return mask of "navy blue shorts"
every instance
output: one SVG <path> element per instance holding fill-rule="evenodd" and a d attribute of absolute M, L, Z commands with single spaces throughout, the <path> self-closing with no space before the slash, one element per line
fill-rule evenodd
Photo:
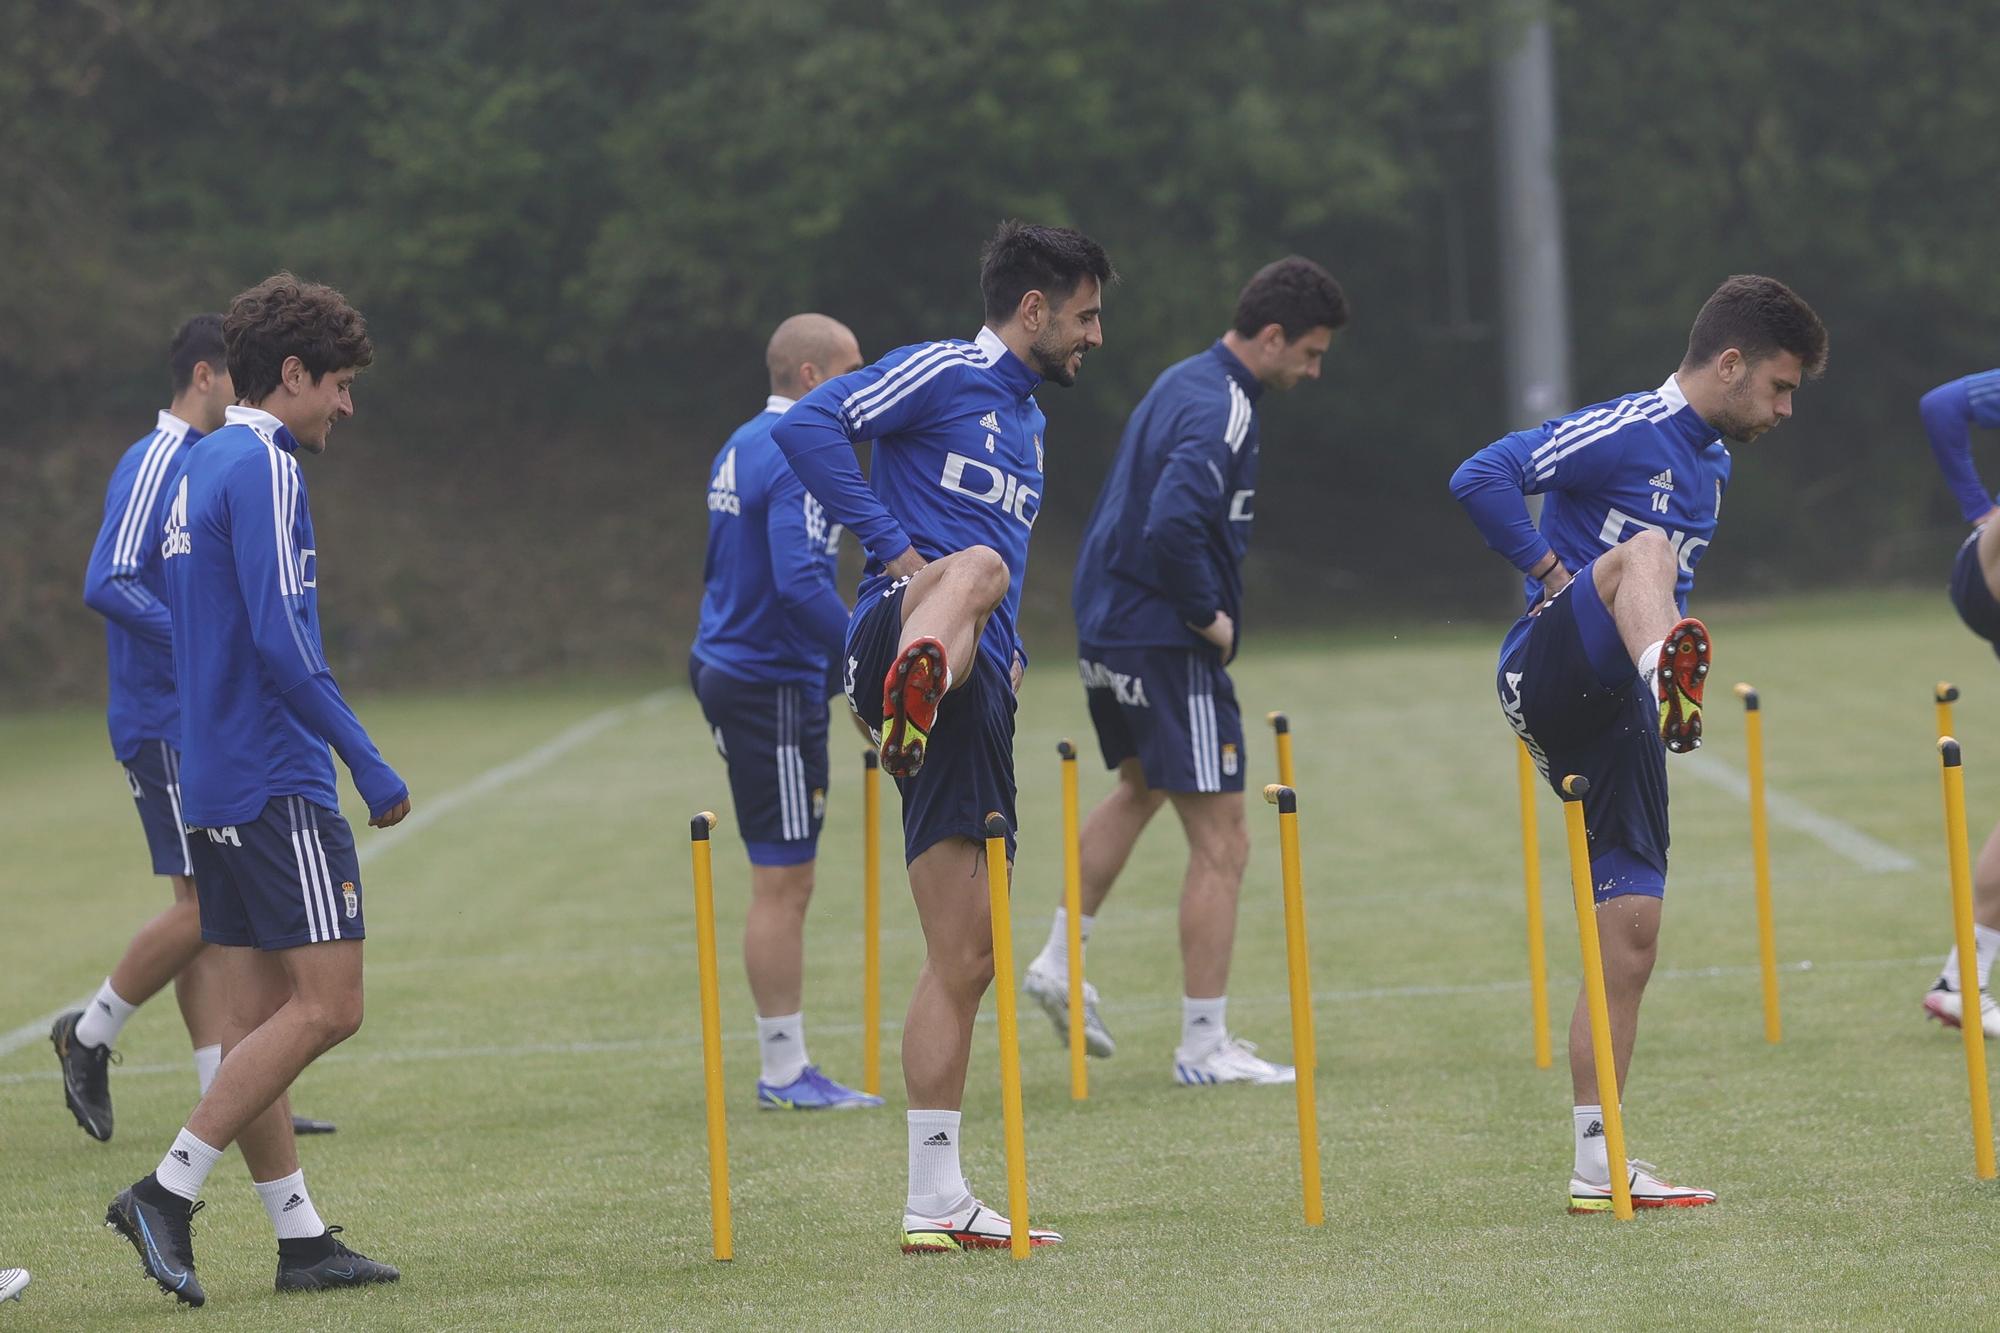
<path fill-rule="evenodd" d="M 1664 896 L 1669 842 L 1665 748 L 1659 733 L 1658 701 L 1648 696 L 1593 583 L 1594 566 L 1588 565 L 1534 617 L 1524 619 L 1510 634 L 1496 681 L 1504 715 L 1525 741 L 1544 777 L 1558 790 L 1563 776 L 1585 776 L 1590 786 L 1584 802 L 1596 901 L 1631 894 Z"/>
<path fill-rule="evenodd" d="M 1976 529 L 1961 545 L 1953 563 L 1950 581 L 1950 598 L 1964 623 L 1977 635 L 1989 642 L 2000 655 L 2000 608 L 1986 582 L 1978 553 L 1978 545 L 1981 529 Z"/>
<path fill-rule="evenodd" d="M 690 679 L 717 748 L 727 766 L 737 825 L 752 865 L 797 865 L 813 859 L 824 818 L 828 777 L 828 711 L 821 686 L 780 685 L 733 680 L 725 669 L 690 658 Z"/>
<path fill-rule="evenodd" d="M 273 797 L 255 821 L 221 828 L 189 828 L 203 939 L 213 944 L 275 950 L 313 943 L 365 937 L 360 878 L 351 829 L 339 813 L 297 796 Z"/>
<path fill-rule="evenodd" d="M 1081 643 L 1078 660 L 1088 708 L 1107 769 L 1115 769 L 1128 758 L 1140 759 L 1148 787 L 1161 791 L 1196 793 L 1244 791 L 1244 735 L 1233 685 L 1214 648 L 1103 648 Z"/>
<path fill-rule="evenodd" d="M 968 663 L 950 663 L 956 686 L 944 697 L 926 743 L 924 763 L 914 777 L 895 779 L 902 797 L 906 863 L 946 838 L 961 837 L 983 844 L 985 815 L 998 811 L 1008 822 L 1007 852 L 1011 861 L 1015 850 L 1016 794 L 1013 760 L 1015 699 L 1009 678 L 984 651 L 975 651 L 969 680 L 964 676 Z M 898 653 L 906 581 L 899 581 L 877 596 L 849 627 L 846 688 L 850 705 L 879 739 L 882 720 L 883 682 Z"/>
<path fill-rule="evenodd" d="M 150 853 L 155 875 L 193 875 L 189 845 L 181 815 L 179 780 L 179 755 L 174 746 L 163 740 L 146 740 L 124 768 Z"/>

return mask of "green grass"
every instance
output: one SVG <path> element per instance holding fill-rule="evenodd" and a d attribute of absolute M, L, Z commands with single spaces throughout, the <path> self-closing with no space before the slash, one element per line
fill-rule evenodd
<path fill-rule="evenodd" d="M 1168 1079 L 1180 991 L 1174 909 L 1183 846 L 1166 821 L 1148 834 L 1104 916 L 1090 959 L 1121 1054 L 1093 1065 L 1090 1101 L 1069 1102 L 1065 1058 L 1038 1012 L 1022 1016 L 1034 1216 L 1070 1241 L 1019 1266 L 1000 1253 L 907 1260 L 894 1247 L 905 1151 L 899 1110 L 822 1119 L 754 1113 L 752 1014 L 735 949 L 746 879 L 719 769 L 687 694 L 674 689 L 545 766 L 439 819 L 369 862 L 368 1025 L 300 1080 L 299 1109 L 340 1120 L 340 1135 L 300 1145 L 320 1211 L 406 1275 L 396 1289 L 278 1299 L 268 1226 L 233 1153 L 212 1178 L 197 1240 L 210 1329 L 322 1328 L 1552 1326 L 1605 1320 L 1704 1327 L 1990 1325 L 1994 1187 L 1973 1181 L 1960 1044 L 1916 1008 L 1949 935 L 1929 686 L 1957 678 L 1976 838 L 2000 807 L 2000 691 L 1990 654 L 1955 624 L 1942 600 L 1859 596 L 1715 610 L 1720 684 L 1750 678 L 1763 690 L 1771 784 L 1913 857 L 1910 873 L 1866 873 L 1801 832 L 1772 830 L 1786 1040 L 1762 1040 L 1745 810 L 1713 785 L 1676 781 L 1675 883 L 1626 1108 L 1633 1152 L 1722 1195 L 1719 1207 L 1621 1224 L 1563 1213 L 1570 1145 L 1567 1074 L 1531 1065 L 1512 750 L 1489 688 L 1495 628 L 1366 632 L 1256 646 L 1236 674 L 1247 715 L 1282 706 L 1295 719 L 1316 991 L 1327 1224 L 1300 1223 L 1293 1100 L 1288 1090 L 1178 1090 Z M 6 1328 L 133 1327 L 167 1313 L 124 1244 L 98 1225 L 106 1198 L 155 1163 L 194 1095 L 184 1033 L 164 996 L 127 1027 L 113 1143 L 91 1143 L 72 1125 L 41 1041 L 0 1058 L 0 1262 L 35 1270 L 26 1306 L 0 1309 Z M 91 990 L 139 922 L 162 902 L 94 712 L 0 718 L 0 842 L 9 852 L 0 1031 Z M 415 788 L 417 808 L 651 686 L 589 686 L 363 700 L 361 712 Z M 807 956 L 810 1044 L 835 1077 L 859 1078 L 858 742 L 836 729 L 836 774 Z M 711 1263 L 685 817 L 716 805 L 737 1261 Z M 1015 920 L 1021 958 L 1038 948 L 1060 885 L 1054 743 L 1066 733 L 1089 745 L 1079 692 L 1052 644 L 1026 687 L 1019 747 L 1025 825 Z M 1231 1024 L 1281 1058 L 1289 1043 L 1274 818 L 1258 803 L 1233 984 Z M 993 1026 L 978 1030 L 967 1113 L 967 1173 L 989 1200 L 1005 1205 Z M 895 1093 L 895 1027 L 921 946 L 892 862 L 885 898 L 885 1073 Z M 1555 801 L 1541 819 L 1559 1042 L 1577 964 Z M 1708 716 L 1708 760 L 1741 768 L 1741 714 L 1726 695 Z M 1270 779 L 1269 736 L 1252 725 L 1251 781 Z M 1086 802 L 1107 784 L 1085 764 Z"/>

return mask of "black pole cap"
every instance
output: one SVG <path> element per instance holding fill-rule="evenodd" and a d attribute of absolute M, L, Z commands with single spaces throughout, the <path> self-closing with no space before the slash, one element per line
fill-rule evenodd
<path fill-rule="evenodd" d="M 1295 790 L 1282 784 L 1269 784 L 1263 788 L 1263 796 L 1266 801 L 1277 806 L 1280 814 L 1297 814 L 1297 799 Z"/>
<path fill-rule="evenodd" d="M 1009 825 L 1004 815 L 998 812 L 990 812 L 985 817 L 983 824 L 985 835 L 988 839 L 997 838 L 1005 838 L 1009 831 Z"/>
<path fill-rule="evenodd" d="M 1758 691 L 1748 683 L 1738 683 L 1734 688 L 1734 692 L 1743 701 L 1746 711 L 1753 712 L 1758 711 L 1760 707 L 1760 701 Z"/>
<path fill-rule="evenodd" d="M 1938 739 L 1937 747 L 1941 755 L 1943 766 L 1947 768 L 1961 767 L 1961 746 L 1955 739 L 1949 736 Z"/>
<path fill-rule="evenodd" d="M 1274 711 L 1267 714 L 1267 720 L 1275 733 L 1282 735 L 1289 732 L 1289 720 L 1285 713 L 1278 711 Z"/>
<path fill-rule="evenodd" d="M 1074 761 L 1077 756 L 1077 752 L 1071 741 L 1066 738 L 1058 742 L 1058 753 L 1063 761 Z"/>
<path fill-rule="evenodd" d="M 707 841 L 718 818 L 713 812 L 701 811 L 690 820 L 690 836 L 693 841 Z"/>
<path fill-rule="evenodd" d="M 876 770 L 879 766 L 879 753 L 873 749 L 866 749 L 862 755 L 864 770 Z"/>
<path fill-rule="evenodd" d="M 1959 692 L 1956 686 L 1949 682 L 1939 681 L 1934 688 L 1934 701 L 1940 703 L 1946 703 L 1955 702 L 1959 697 Z"/>
<path fill-rule="evenodd" d="M 1560 789 L 1564 800 L 1581 800 L 1591 788 L 1587 778 L 1581 775 L 1572 774 L 1565 777 L 1562 781 Z"/>

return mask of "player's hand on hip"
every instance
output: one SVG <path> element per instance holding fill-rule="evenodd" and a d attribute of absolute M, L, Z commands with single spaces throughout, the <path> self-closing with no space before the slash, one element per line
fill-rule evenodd
<path fill-rule="evenodd" d="M 1234 626 L 1232 618 L 1225 612 L 1217 610 L 1213 620 L 1205 627 L 1190 626 L 1205 640 L 1217 648 L 1226 661 L 1231 655 L 1234 647 Z"/>
<path fill-rule="evenodd" d="M 1542 597 L 1530 611 L 1530 615 L 1538 614 L 1548 605 L 1550 600 L 1573 580 L 1573 576 L 1559 559 L 1549 572 L 1541 577 Z"/>
<path fill-rule="evenodd" d="M 1013 658 L 1010 673 L 1010 686 L 1013 693 L 1018 696 L 1019 689 L 1025 674 L 1025 664 L 1018 654 Z"/>
<path fill-rule="evenodd" d="M 407 796 L 396 805 L 378 816 L 371 817 L 369 823 L 371 827 L 387 828 L 399 823 L 408 816 L 412 808 L 412 801 Z"/>
<path fill-rule="evenodd" d="M 884 565 L 884 571 L 893 578 L 906 578 L 915 574 L 924 568 L 929 562 L 912 546 Z"/>

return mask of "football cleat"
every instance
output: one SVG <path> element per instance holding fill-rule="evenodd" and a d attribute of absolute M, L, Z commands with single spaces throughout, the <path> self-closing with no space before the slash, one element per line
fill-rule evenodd
<path fill-rule="evenodd" d="M 1038 1003 L 1050 1018 L 1059 1041 L 1066 1046 L 1069 1039 L 1069 999 L 1068 978 L 1031 966 L 1024 975 L 1023 992 Z M 1107 1058 L 1115 1054 L 1115 1042 L 1102 1021 L 1098 1007 L 1098 991 L 1086 980 L 1082 986 L 1085 1048 L 1092 1057 Z"/>
<path fill-rule="evenodd" d="M 845 1110 L 878 1107 L 885 1103 L 882 1098 L 843 1085 L 823 1075 L 817 1065 L 807 1065 L 793 1082 L 775 1087 L 761 1080 L 757 1084 L 757 1103 L 760 1110 Z"/>
<path fill-rule="evenodd" d="M 1703 622 L 1690 617 L 1678 621 L 1665 635 L 1654 682 L 1658 697 L 1661 736 L 1668 750 L 1677 753 L 1690 752 L 1701 745 L 1701 710 L 1703 688 L 1711 663 L 1711 642 Z"/>
<path fill-rule="evenodd" d="M 182 1303 L 197 1308 L 205 1303 L 205 1295 L 194 1271 L 191 1217 L 205 1205 L 200 1200 L 191 1204 L 163 1188 L 151 1174 L 114 1197 L 106 1212 L 106 1225 L 122 1234 L 138 1252 L 145 1275 Z"/>
<path fill-rule="evenodd" d="M 27 1269 L 17 1268 L 0 1268 L 0 1301 L 12 1299 L 18 1301 L 22 1299 L 22 1293 L 30 1283 L 31 1275 Z"/>
<path fill-rule="evenodd" d="M 343 1229 L 335 1225 L 318 1237 L 280 1241 L 275 1290 L 280 1292 L 327 1289 L 397 1282 L 401 1276 L 399 1270 L 356 1253 L 334 1238 Z"/>
<path fill-rule="evenodd" d="M 1961 994 L 1941 977 L 1923 997 L 1922 1006 L 1927 1014 L 1949 1028 L 1958 1028 L 1962 1025 L 1963 1005 Z M 1981 1024 L 1984 1035 L 1989 1039 L 2000 1035 L 2000 1005 L 1988 990 L 1982 988 L 1980 992 Z"/>
<path fill-rule="evenodd" d="M 87 1045 L 76 1040 L 75 1030 L 83 1014 L 78 1010 L 68 1012 L 57 1018 L 51 1030 L 50 1039 L 62 1069 L 65 1101 L 80 1127 L 95 1140 L 108 1141 L 113 1133 L 113 1114 L 108 1085 L 108 1068 L 114 1055 L 107 1047 Z"/>
<path fill-rule="evenodd" d="M 1184 1086 L 1201 1086 L 1229 1083 L 1272 1084 L 1291 1084 L 1296 1082 L 1296 1070 L 1291 1066 L 1278 1065 L 1257 1057 L 1255 1044 L 1226 1032 L 1219 1040 L 1198 1054 L 1183 1047 L 1176 1050 L 1174 1060 L 1175 1079 Z"/>
<path fill-rule="evenodd" d="M 1634 1210 L 1701 1206 L 1714 1203 L 1717 1197 L 1713 1191 L 1673 1185 L 1661 1179 L 1650 1163 L 1633 1160 L 1628 1162 L 1630 1191 Z M 1595 1184 L 1573 1177 L 1570 1186 L 1569 1212 L 1576 1214 L 1610 1212 L 1615 1207 L 1610 1183 Z"/>
<path fill-rule="evenodd" d="M 885 677 L 880 761 L 883 771 L 896 778 L 917 774 L 923 763 L 929 733 L 935 724 L 938 706 L 946 690 L 946 665 L 943 644 L 935 638 L 919 637 L 902 650 Z"/>
<path fill-rule="evenodd" d="M 322 1135 L 336 1133 L 337 1127 L 334 1122 L 295 1114 L 292 1118 L 294 1135 Z"/>
<path fill-rule="evenodd" d="M 903 1222 L 902 1249 L 905 1254 L 933 1254 L 984 1248 L 1005 1248 L 1011 1246 L 1011 1227 L 1008 1219 L 972 1199 L 962 1209 L 942 1218 L 931 1218 L 906 1211 Z M 1053 1230 L 1030 1227 L 1029 1234 L 1030 1245 L 1036 1247 L 1061 1243 L 1063 1237 Z"/>

